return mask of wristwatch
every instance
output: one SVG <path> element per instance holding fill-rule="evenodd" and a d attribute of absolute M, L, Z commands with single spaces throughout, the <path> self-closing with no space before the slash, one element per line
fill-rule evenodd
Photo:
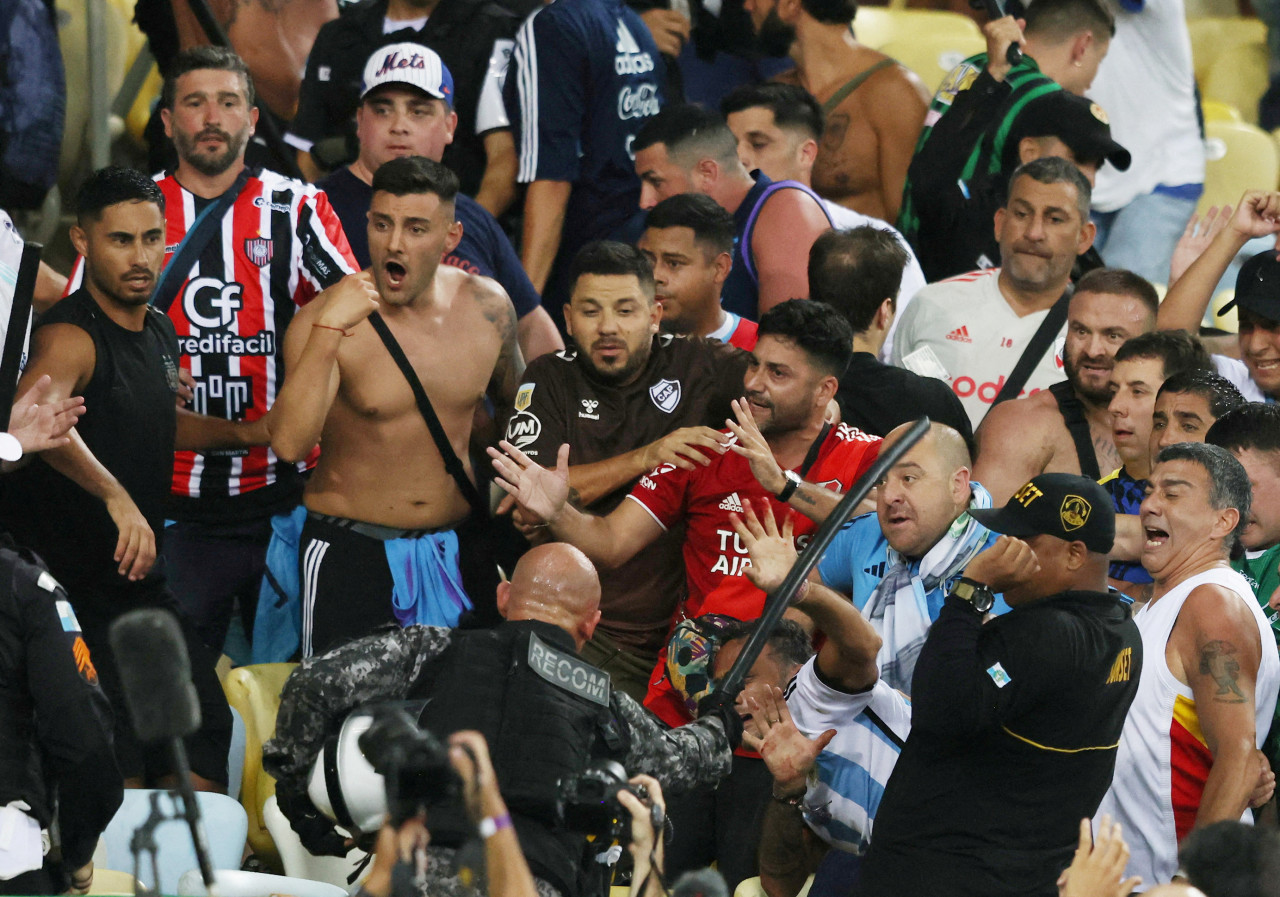
<path fill-rule="evenodd" d="M 951 590 L 951 594 L 969 603 L 976 613 L 985 614 L 990 611 L 994 603 L 994 595 L 990 588 L 985 584 L 961 577 Z"/>
<path fill-rule="evenodd" d="M 799 486 L 804 482 L 802 477 L 794 471 L 788 470 L 783 473 L 786 483 L 780 492 L 776 496 L 777 500 L 784 503 L 788 502 Z"/>

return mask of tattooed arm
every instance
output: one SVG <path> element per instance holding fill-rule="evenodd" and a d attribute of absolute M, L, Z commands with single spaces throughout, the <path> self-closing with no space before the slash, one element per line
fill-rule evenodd
<path fill-rule="evenodd" d="M 1185 602 L 1165 651 L 1172 673 L 1191 687 L 1202 734 L 1213 759 L 1196 820 L 1197 828 L 1217 821 L 1238 819 L 1248 805 L 1257 777 L 1254 759 L 1256 740 L 1254 688 L 1261 658 L 1261 642 L 1257 624 L 1241 597 L 1218 585 L 1203 585 L 1193 590 Z"/>
<path fill-rule="evenodd" d="M 496 329 L 501 339 L 501 350 L 490 379 L 489 392 L 497 408 L 506 410 L 512 407 L 517 389 L 524 372 L 525 364 L 518 342 L 518 332 L 517 317 L 513 306 L 505 291 L 494 281 L 486 279 L 477 288 L 477 297 L 486 318 Z"/>

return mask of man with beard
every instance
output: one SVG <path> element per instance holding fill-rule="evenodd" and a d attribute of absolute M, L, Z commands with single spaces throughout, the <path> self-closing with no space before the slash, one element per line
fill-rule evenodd
<path fill-rule="evenodd" d="M 891 222 L 897 219 L 907 173 L 930 99 L 926 87 L 904 65 L 858 42 L 850 25 L 858 5 L 851 0 L 748 0 L 745 8 L 767 54 L 792 57 L 796 68 L 779 76 L 778 80 L 805 88 L 822 104 L 826 131 L 813 164 L 813 186 L 822 196 L 863 214 Z"/>
<path fill-rule="evenodd" d="M 1163 449 L 1150 476 L 1151 488 L 1140 508 L 1144 536 L 1141 561 L 1154 580 L 1153 596 L 1132 616 L 1142 636 L 1143 666 L 1136 695 L 1120 739 L 1114 779 L 1098 810 L 1120 822 L 1131 851 L 1127 872 L 1153 884 L 1168 882 L 1178 868 L 1177 845 L 1193 830 L 1222 820 L 1238 820 L 1245 813 L 1258 780 L 1258 751 L 1270 726 L 1280 688 L 1280 663 L 1269 625 L 1246 579 L 1229 567 L 1229 554 L 1250 520 L 1251 484 L 1243 465 L 1222 447 L 1186 442 Z"/>
<path fill-rule="evenodd" d="M 80 191 L 71 241 L 84 258 L 83 285 L 45 314 L 33 334 L 31 356 L 19 389 L 50 377 L 49 401 L 83 395 L 87 408 L 68 445 L 54 448 L 6 478 L 0 520 L 20 543 L 38 553 L 69 595 L 75 613 L 63 619 L 65 629 L 80 628 L 104 691 L 115 709 L 115 754 L 124 778 L 132 787 L 143 787 L 173 769 L 167 751 L 139 744 L 130 726 L 115 658 L 108 642 L 109 625 L 122 614 L 138 608 L 164 608 L 183 618 L 161 568 L 152 565 L 163 528 L 176 449 L 232 449 L 266 442 L 267 420 L 237 421 L 201 416 L 177 407 L 179 342 L 171 318 L 149 306 L 165 254 L 165 196 L 151 179 L 125 168 L 106 168 L 90 176 Z M 183 632 L 191 658 L 191 681 L 200 701 L 202 726 L 186 740 L 196 786 L 225 791 L 231 718 L 214 670 L 215 658 L 184 619 Z"/>
<path fill-rule="evenodd" d="M 299 545 L 302 579 L 302 646 L 304 656 L 320 654 L 388 623 L 454 626 L 473 603 L 462 586 L 457 527 L 474 509 L 458 476 L 470 479 L 469 448 L 474 414 L 489 392 L 498 407 L 510 406 L 524 367 L 516 340 L 516 317 L 509 298 L 495 282 L 440 263 L 462 235 L 453 211 L 459 181 L 445 166 L 418 156 L 385 162 L 374 176 L 368 231 L 372 269 L 349 277 L 297 315 L 285 339 L 290 374 L 272 416 L 271 445 L 282 458 L 299 462 L 324 441 L 324 451 L 304 493 L 307 515 Z M 448 444 L 437 443 L 415 392 L 423 390 Z"/>
<path fill-rule="evenodd" d="M 989 488 L 995 501 L 1005 500 L 1022 483 L 1043 472 L 1079 473 L 1096 480 L 1122 463 L 1113 441 L 1108 404 L 1112 395 L 1109 380 L 1116 352 L 1129 338 L 1154 330 L 1159 299 L 1152 285 L 1136 275 L 1119 269 L 1096 269 L 1083 277 L 1070 300 L 1063 354 L 1065 380 L 1030 396 L 1003 403 L 990 411 L 976 433 L 978 449 L 974 475 Z"/>
<path fill-rule="evenodd" d="M 714 341 L 657 334 L 665 308 L 655 301 L 654 271 L 640 251 L 625 244 L 603 241 L 586 245 L 572 265 L 573 290 L 564 315 L 573 348 L 535 360 L 525 372 L 506 431 L 506 440 L 538 464 L 551 465 L 561 444 L 570 444 L 568 478 L 579 507 L 602 516 L 619 506 L 643 474 L 668 463 L 686 469 L 707 465 L 720 448 L 718 428 L 730 413 L 730 400 L 740 394 L 749 355 Z M 601 569 L 601 619 L 593 637 L 584 644 L 582 657 L 610 674 L 613 686 L 642 701 L 660 648 L 665 644 L 671 617 L 684 592 L 683 528 L 661 534 L 643 553 L 614 569 Z M 728 215 L 704 196 L 681 196 L 668 201 L 703 198 L 717 212 Z M 545 531 L 529 529 L 531 537 Z"/>
<path fill-rule="evenodd" d="M 554 469 L 542 468 L 509 442 L 489 451 L 499 478 L 496 482 L 514 496 L 524 512 L 547 524 L 553 536 L 581 548 L 601 568 L 617 567 L 638 554 L 667 531 L 685 526 L 684 553 L 688 593 L 677 614 L 684 619 L 718 612 L 744 621 L 759 618 L 766 596 L 744 576 L 749 559 L 745 544 L 736 538 L 729 518 L 750 503 L 759 509 L 770 503 L 779 517 L 788 503 L 801 512 L 794 525 L 797 538 L 813 531 L 813 518 L 824 519 L 852 483 L 874 462 L 881 440 L 843 424 L 833 426 L 825 416 L 851 352 L 852 333 L 841 315 L 824 304 L 792 299 L 766 314 L 760 321 L 759 338 L 743 384 L 746 397 L 733 403 L 735 418 L 719 436 L 718 445 L 693 447 L 708 463 L 665 463 L 646 474 L 623 502 L 605 517 L 582 513 L 569 503 L 568 445 L 560 446 Z M 672 726 L 689 721 L 691 712 L 666 676 L 665 656 L 655 670 L 646 704 Z M 610 354 L 621 354 L 621 347 L 610 347 Z"/>
<path fill-rule="evenodd" d="M 252 80 L 242 60 L 227 48 L 204 46 L 179 54 L 163 88 L 161 116 L 179 157 L 177 169 L 158 181 L 166 200 L 165 269 L 152 301 L 174 321 L 184 370 L 194 379 L 191 407 L 196 412 L 235 421 L 257 421 L 272 406 L 285 375 L 280 343 L 296 307 L 357 268 L 340 224 L 323 193 L 271 171 L 247 169 L 243 157 L 257 120 Z M 281 460 L 265 446 L 221 450 L 208 454 L 180 450 L 174 464 L 164 555 L 171 586 L 209 647 L 221 650 L 234 604 L 238 602 L 247 632 L 251 629 L 275 514 L 282 527 L 302 496 L 300 467 Z M 200 216 L 223 199 L 220 225 L 198 231 Z M 71 290 L 80 286 L 79 274 L 72 274 Z"/>

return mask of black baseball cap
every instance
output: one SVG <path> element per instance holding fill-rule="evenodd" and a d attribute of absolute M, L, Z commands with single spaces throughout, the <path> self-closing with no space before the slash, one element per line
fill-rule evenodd
<path fill-rule="evenodd" d="M 1248 259 L 1241 267 L 1237 277 L 1234 298 L 1219 309 L 1217 314 L 1222 315 L 1237 306 L 1272 321 L 1280 321 L 1280 260 L 1276 250 L 1269 249 Z"/>
<path fill-rule="evenodd" d="M 1131 153 L 1112 138 L 1107 114 L 1097 103 L 1064 90 L 1055 90 L 1028 103 L 1017 118 L 1013 131 L 1019 140 L 1023 137 L 1056 137 L 1069 147 L 1078 161 L 1107 161 L 1119 171 L 1126 171 L 1131 165 Z"/>
<path fill-rule="evenodd" d="M 1111 552 L 1115 535 L 1115 512 L 1109 494 L 1096 482 L 1083 476 L 1061 473 L 1040 474 L 1017 490 L 1005 506 L 998 509 L 969 510 L 970 515 L 980 523 L 996 533 L 1017 537 L 1051 535 L 1069 542 L 1080 541 L 1092 552 L 1104 554 Z"/>

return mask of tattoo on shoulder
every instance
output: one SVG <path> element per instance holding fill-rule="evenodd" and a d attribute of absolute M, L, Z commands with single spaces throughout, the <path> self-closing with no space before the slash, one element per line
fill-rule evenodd
<path fill-rule="evenodd" d="M 1212 699 L 1225 703 L 1242 703 L 1246 700 L 1237 683 L 1241 667 L 1235 656 L 1237 650 L 1233 643 L 1223 640 L 1214 640 L 1207 643 L 1200 649 L 1199 674 L 1211 676 L 1218 688 Z"/>
<path fill-rule="evenodd" d="M 478 285 L 474 287 L 477 300 L 481 305 L 484 316 L 497 330 L 502 340 L 506 342 L 515 330 L 517 323 L 517 318 L 514 307 L 505 292 Z"/>

